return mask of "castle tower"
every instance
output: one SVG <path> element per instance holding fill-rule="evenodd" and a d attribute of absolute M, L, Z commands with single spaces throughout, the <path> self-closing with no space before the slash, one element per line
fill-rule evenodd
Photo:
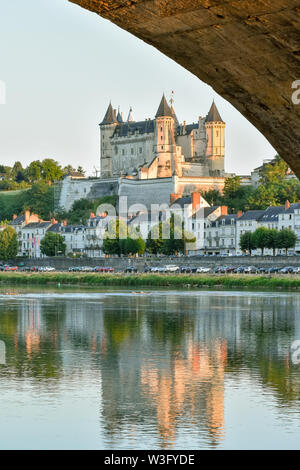
<path fill-rule="evenodd" d="M 100 149 L 101 153 L 100 158 L 100 171 L 101 177 L 112 177 L 112 151 L 110 139 L 114 132 L 115 128 L 118 123 L 116 112 L 110 103 L 106 112 L 105 116 L 103 120 L 100 124 Z"/>
<path fill-rule="evenodd" d="M 170 177 L 176 172 L 176 144 L 174 136 L 174 120 L 173 113 L 168 104 L 164 95 L 163 96 L 155 117 L 155 139 L 154 150 L 157 161 L 157 178 Z"/>
<path fill-rule="evenodd" d="M 225 123 L 222 119 L 219 113 L 214 101 L 213 101 L 212 105 L 208 114 L 205 121 L 205 125 L 207 137 L 207 141 L 206 156 L 208 160 L 210 173 L 213 176 L 222 176 L 224 173 L 225 142 Z"/>

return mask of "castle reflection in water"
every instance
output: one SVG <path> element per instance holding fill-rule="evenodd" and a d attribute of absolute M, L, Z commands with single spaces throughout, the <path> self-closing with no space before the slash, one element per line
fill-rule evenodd
<path fill-rule="evenodd" d="M 135 295 L 128 292 L 122 295 L 108 294 L 102 296 L 92 294 L 48 296 L 30 295 L 7 299 L 3 296 L 0 300 L 0 339 L 6 343 L 7 367 L 0 370 L 0 377 L 26 377 L 36 389 L 40 387 L 59 388 L 63 376 L 68 382 L 84 380 L 93 376 L 99 383 L 99 421 L 112 448 L 124 431 L 134 437 L 142 429 L 145 436 L 149 428 L 161 447 L 172 448 L 175 444 L 177 436 L 187 425 L 201 441 L 203 435 L 211 448 L 220 444 L 226 435 L 225 398 L 227 381 L 249 376 L 275 397 L 279 406 L 289 406 L 300 399 L 300 373 L 291 362 L 291 343 L 300 337 L 300 317 L 299 313 L 300 295 L 271 294 L 206 292 L 165 292 L 149 295 Z"/>

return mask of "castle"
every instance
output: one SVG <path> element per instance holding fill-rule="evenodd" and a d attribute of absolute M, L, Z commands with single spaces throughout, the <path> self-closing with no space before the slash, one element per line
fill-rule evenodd
<path fill-rule="evenodd" d="M 125 122 L 121 111 L 117 112 L 110 103 L 100 126 L 100 178 L 79 179 L 70 175 L 64 179 L 59 188 L 59 207 L 70 210 L 75 200 L 83 198 L 93 199 L 110 194 L 127 197 L 128 207 L 138 203 L 150 209 L 152 204 L 169 204 L 171 200 L 197 192 L 203 192 L 213 189 L 223 191 L 225 179 L 229 175 L 224 172 L 225 144 L 225 123 L 222 119 L 214 101 L 206 117 L 199 117 L 198 122 L 191 124 L 179 124 L 173 105 L 173 99 L 169 105 L 163 94 L 154 119 L 134 122 L 132 107 Z"/>
<path fill-rule="evenodd" d="M 164 94 L 154 119 L 147 119 L 143 121 L 135 122 L 133 116 L 131 107 L 127 120 L 123 121 L 123 114 L 114 110 L 110 102 L 103 120 L 100 125 L 101 173 L 101 178 L 124 177 L 139 180 L 176 177 L 224 177 L 225 137 L 225 125 L 214 102 L 205 118 L 199 117 L 198 122 L 191 124 L 179 124 L 172 102 L 168 104 Z"/>

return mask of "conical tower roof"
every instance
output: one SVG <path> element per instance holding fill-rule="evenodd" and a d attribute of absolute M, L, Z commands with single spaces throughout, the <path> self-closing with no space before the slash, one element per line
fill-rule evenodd
<path fill-rule="evenodd" d="M 117 122 L 116 118 L 115 113 L 111 104 L 111 101 L 110 103 L 107 110 L 103 120 L 101 123 L 101 125 L 104 124 L 110 124 L 115 123 Z"/>
<path fill-rule="evenodd" d="M 170 108 L 167 102 L 164 93 L 155 117 L 168 116 L 173 116 L 172 110 Z"/>
<path fill-rule="evenodd" d="M 224 122 L 221 117 L 214 101 L 213 101 L 212 105 L 208 114 L 206 118 L 206 122 Z"/>
<path fill-rule="evenodd" d="M 121 115 L 120 110 L 120 106 L 118 109 L 117 119 L 118 123 L 123 123 L 122 113 Z"/>
<path fill-rule="evenodd" d="M 132 111 L 133 111 L 132 107 L 130 107 L 129 113 L 128 115 L 127 122 L 135 122 Z"/>

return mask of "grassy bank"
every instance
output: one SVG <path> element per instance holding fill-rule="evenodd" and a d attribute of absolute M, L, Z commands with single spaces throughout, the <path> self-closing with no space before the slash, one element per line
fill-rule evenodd
<path fill-rule="evenodd" d="M 283 277 L 277 276 L 271 277 L 255 275 L 226 275 L 222 276 L 210 275 L 172 275 L 144 274 L 126 275 L 122 274 L 74 273 L 15 273 L 0 273 L 0 285 L 8 284 L 13 285 L 76 285 L 96 287 L 98 286 L 141 287 L 168 287 L 181 288 L 192 287 L 190 288 L 215 287 L 238 289 L 246 288 L 253 289 L 262 288 L 275 290 L 278 289 L 300 289 L 300 277 L 290 276 Z"/>

